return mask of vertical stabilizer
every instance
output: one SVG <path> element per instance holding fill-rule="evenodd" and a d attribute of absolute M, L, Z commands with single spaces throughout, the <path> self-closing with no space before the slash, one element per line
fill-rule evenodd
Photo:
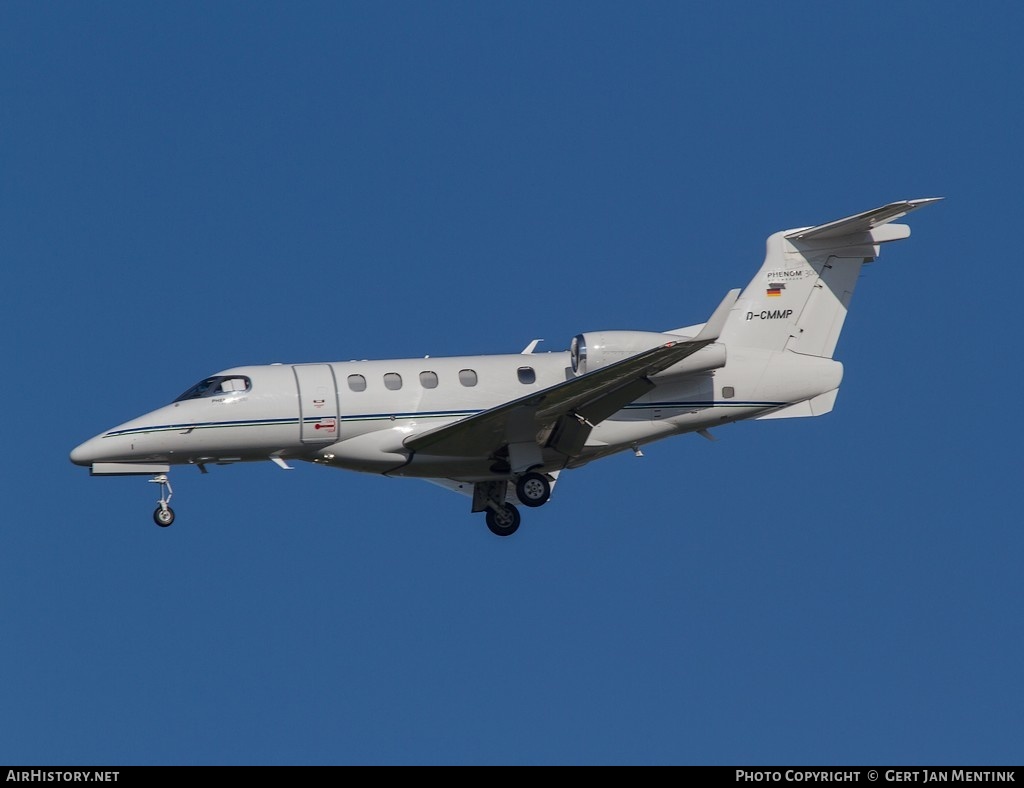
<path fill-rule="evenodd" d="M 816 227 L 777 232 L 768 238 L 766 256 L 762 267 L 740 296 L 722 332 L 720 342 L 730 345 L 778 351 L 786 349 L 803 354 L 832 358 L 862 266 L 878 257 L 880 244 L 909 237 L 910 229 L 905 225 L 889 222 L 940 198 L 928 198 L 895 203 Z"/>

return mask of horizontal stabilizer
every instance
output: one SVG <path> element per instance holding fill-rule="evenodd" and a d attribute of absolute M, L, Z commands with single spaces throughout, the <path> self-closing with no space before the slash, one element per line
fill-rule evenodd
<path fill-rule="evenodd" d="M 821 225 L 790 231 L 785 237 L 792 240 L 821 239 L 837 238 L 870 231 L 901 217 L 921 207 L 941 200 L 944 198 L 922 198 L 896 202 L 868 211 Z"/>

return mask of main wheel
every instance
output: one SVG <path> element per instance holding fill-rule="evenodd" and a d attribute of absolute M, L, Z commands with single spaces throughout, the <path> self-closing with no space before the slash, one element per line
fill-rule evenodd
<path fill-rule="evenodd" d="M 534 472 L 530 472 L 520 477 L 516 483 L 516 494 L 520 502 L 529 507 L 540 507 L 549 500 L 551 492 L 550 483 L 544 475 Z"/>
<path fill-rule="evenodd" d="M 499 536 L 508 536 L 514 533 L 518 528 L 521 521 L 521 517 L 516 507 L 511 504 L 505 503 L 499 511 L 487 508 L 485 516 L 487 525 L 491 532 Z"/>
<path fill-rule="evenodd" d="M 169 507 L 165 508 L 159 505 L 154 512 L 153 517 L 155 523 L 161 527 L 168 527 L 174 522 L 175 516 L 173 510 Z"/>

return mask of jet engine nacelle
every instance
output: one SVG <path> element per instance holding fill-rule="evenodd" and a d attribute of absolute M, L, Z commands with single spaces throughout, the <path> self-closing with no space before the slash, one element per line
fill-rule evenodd
<path fill-rule="evenodd" d="M 669 339 L 665 334 L 653 332 L 617 330 L 582 333 L 573 338 L 570 345 L 571 367 L 577 375 L 585 374 L 649 349 L 665 344 Z"/>
<path fill-rule="evenodd" d="M 674 340 L 686 340 L 683 336 L 654 332 L 616 330 L 582 333 L 573 338 L 570 345 L 570 353 L 572 369 L 576 375 L 582 375 Z M 691 374 L 721 368 L 726 364 L 726 349 L 724 345 L 713 343 L 699 350 L 690 356 L 656 375 L 662 378 L 678 374 Z"/>

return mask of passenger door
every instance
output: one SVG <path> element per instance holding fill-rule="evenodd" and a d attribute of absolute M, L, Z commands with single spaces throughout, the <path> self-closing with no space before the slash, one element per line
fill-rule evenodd
<path fill-rule="evenodd" d="M 301 428 L 300 435 L 302 443 L 330 443 L 338 440 L 338 407 L 337 392 L 333 370 L 329 364 L 293 365 L 298 389 Z"/>

